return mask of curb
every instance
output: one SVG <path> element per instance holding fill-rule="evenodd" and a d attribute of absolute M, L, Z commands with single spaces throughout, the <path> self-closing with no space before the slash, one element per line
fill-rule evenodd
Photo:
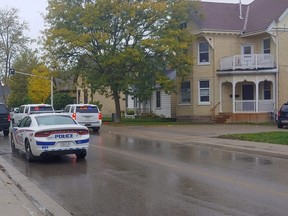
<path fill-rule="evenodd" d="M 0 170 L 8 177 L 10 181 L 12 181 L 21 192 L 33 203 L 36 208 L 46 216 L 59 216 L 57 215 L 65 216 L 69 216 L 73 215 L 71 214 L 60 205 L 37 186 L 26 177 L 9 164 L 0 155 Z"/>

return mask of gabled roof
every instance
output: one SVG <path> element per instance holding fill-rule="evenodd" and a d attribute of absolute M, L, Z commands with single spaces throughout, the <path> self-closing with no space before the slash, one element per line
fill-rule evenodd
<path fill-rule="evenodd" d="M 202 31 L 209 31 L 232 32 L 237 32 L 245 34 L 250 34 L 260 32 L 267 30 L 271 23 L 279 18 L 285 11 L 288 7 L 288 0 L 255 0 L 247 6 L 242 3 L 240 11 L 240 4 L 222 3 L 204 2 L 200 2 L 200 5 L 198 9 L 198 13 L 193 13 L 193 19 L 197 22 L 199 26 Z M 242 19 L 240 18 L 240 14 L 242 14 Z"/>
<path fill-rule="evenodd" d="M 201 2 L 201 5 L 199 9 L 199 13 L 202 15 L 200 19 L 198 16 L 198 21 L 199 27 L 203 30 L 225 31 L 231 31 L 242 32 L 244 26 L 245 20 L 246 19 L 241 19 L 239 18 L 240 14 L 239 4 L 216 3 L 208 2 Z M 247 5 L 242 5 L 242 17 L 245 18 L 247 9 Z"/>
<path fill-rule="evenodd" d="M 279 18 L 285 11 L 288 7 L 288 0 L 254 0 L 249 6 L 249 13 L 247 21 L 247 26 L 245 30 L 244 28 L 244 33 L 250 33 L 254 32 L 265 31 L 273 21 Z"/>

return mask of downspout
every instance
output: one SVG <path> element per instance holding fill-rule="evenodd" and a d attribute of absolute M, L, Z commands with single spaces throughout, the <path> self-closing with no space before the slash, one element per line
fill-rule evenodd
<path fill-rule="evenodd" d="M 276 30 L 276 37 L 275 41 L 276 49 L 276 70 L 277 72 L 276 77 L 276 81 L 275 92 L 277 92 L 277 97 L 275 97 L 275 105 L 274 107 L 277 111 L 278 109 L 279 93 L 279 86 L 278 88 L 279 82 L 279 42 L 278 33 Z"/>

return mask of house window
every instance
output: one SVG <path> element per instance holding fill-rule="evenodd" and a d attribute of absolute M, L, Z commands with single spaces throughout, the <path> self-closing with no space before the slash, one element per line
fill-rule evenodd
<path fill-rule="evenodd" d="M 209 62 L 209 46 L 208 42 L 199 42 L 199 44 L 198 48 L 199 52 L 197 53 L 199 53 L 198 60 L 200 64 L 210 63 Z"/>
<path fill-rule="evenodd" d="M 180 29 L 187 29 L 187 22 L 182 22 L 180 25 Z"/>
<path fill-rule="evenodd" d="M 190 104 L 191 100 L 191 96 L 190 93 L 191 95 L 190 85 L 190 81 L 184 81 L 183 83 L 182 81 L 180 92 L 180 103 L 183 104 Z"/>
<path fill-rule="evenodd" d="M 161 91 L 156 91 L 156 108 L 160 108 L 161 106 Z"/>
<path fill-rule="evenodd" d="M 264 99 L 266 100 L 270 100 L 271 98 L 271 86 L 269 81 L 264 81 Z"/>
<path fill-rule="evenodd" d="M 268 38 L 269 39 L 264 39 L 263 42 L 263 53 L 266 54 L 270 54 L 270 39 Z"/>
<path fill-rule="evenodd" d="M 209 103 L 210 101 L 210 87 L 209 80 L 201 80 L 203 81 L 199 81 L 199 103 Z"/>

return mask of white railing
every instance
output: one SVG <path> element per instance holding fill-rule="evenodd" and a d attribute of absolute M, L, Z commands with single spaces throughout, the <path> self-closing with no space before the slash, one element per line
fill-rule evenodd
<path fill-rule="evenodd" d="M 238 55 L 221 58 L 220 63 L 220 70 L 235 70 L 254 69 L 258 69 L 273 68 L 275 67 L 274 60 L 274 56 L 270 54 L 254 54 L 252 55 Z"/>
<path fill-rule="evenodd" d="M 274 108 L 274 101 L 272 100 L 259 100 L 258 103 L 258 111 L 256 109 L 256 100 L 239 100 L 235 101 L 235 112 L 271 112 Z"/>

